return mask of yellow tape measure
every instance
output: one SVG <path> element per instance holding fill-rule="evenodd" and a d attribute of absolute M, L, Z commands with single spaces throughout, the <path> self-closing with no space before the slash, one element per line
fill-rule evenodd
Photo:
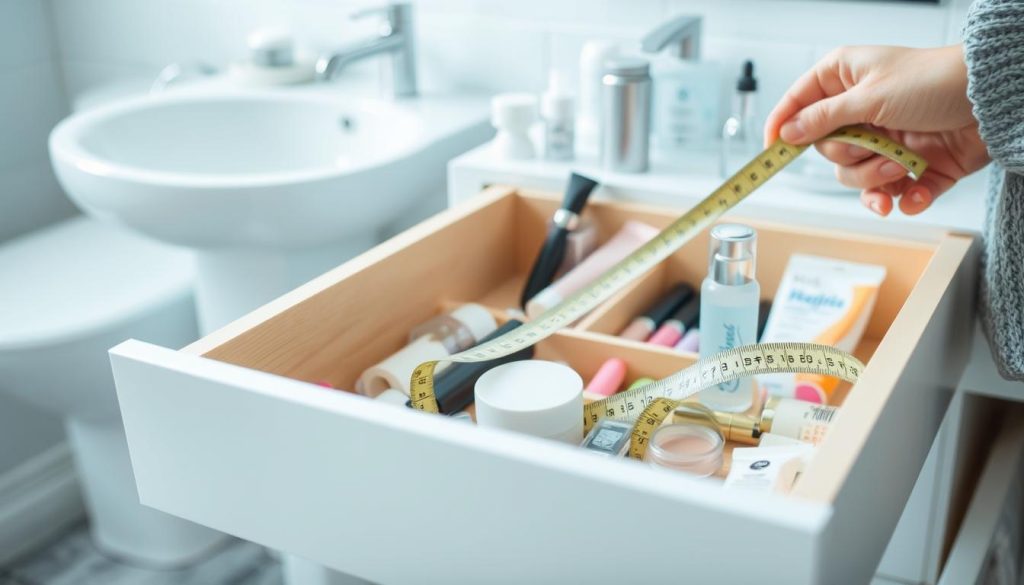
<path fill-rule="evenodd" d="M 826 345 L 806 343 L 781 342 L 743 346 L 727 350 L 701 359 L 691 366 L 658 381 L 585 405 L 584 410 L 585 433 L 600 419 L 637 420 L 632 432 L 630 456 L 638 459 L 642 458 L 650 436 L 668 415 L 686 399 L 704 389 L 744 377 L 776 373 L 800 373 L 832 376 L 852 383 L 856 381 L 864 367 L 862 363 L 850 354 Z"/>
<path fill-rule="evenodd" d="M 483 362 L 506 356 L 533 345 L 575 321 L 611 297 L 628 284 L 660 263 L 771 178 L 803 152 L 808 146 L 788 144 L 780 139 L 763 151 L 693 208 L 682 215 L 646 244 L 607 271 L 593 283 L 531 321 L 489 342 L 450 356 L 444 360 L 426 362 L 418 366 L 412 374 L 410 398 L 412 407 L 425 412 L 439 413 L 433 386 L 433 377 L 436 366 L 442 361 L 465 363 Z M 837 130 L 825 138 L 859 146 L 886 157 L 903 166 L 913 178 L 919 178 L 928 165 L 923 158 L 886 137 L 858 127 L 849 127 Z"/>

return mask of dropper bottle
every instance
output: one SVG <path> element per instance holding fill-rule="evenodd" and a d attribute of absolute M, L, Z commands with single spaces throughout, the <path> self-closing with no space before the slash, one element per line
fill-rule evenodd
<path fill-rule="evenodd" d="M 722 150 L 720 158 L 721 174 L 724 179 L 738 170 L 760 151 L 762 137 L 761 126 L 756 106 L 758 82 L 754 75 L 754 63 L 748 60 L 744 62 L 741 75 L 737 81 L 736 90 L 733 96 L 731 115 L 724 124 L 722 132 Z"/>
<path fill-rule="evenodd" d="M 760 289 L 755 277 L 756 247 L 756 231 L 749 226 L 738 224 L 721 224 L 712 228 L 709 250 L 709 272 L 702 285 L 699 327 L 700 333 L 700 354 L 702 358 L 737 347 L 756 343 Z M 750 408 L 753 402 L 753 380 L 749 376 L 704 389 L 699 393 L 700 401 L 713 410 L 729 412 L 741 412 Z"/>

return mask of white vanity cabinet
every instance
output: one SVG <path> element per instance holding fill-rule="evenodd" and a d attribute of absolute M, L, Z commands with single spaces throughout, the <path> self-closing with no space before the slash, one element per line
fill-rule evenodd
<path fill-rule="evenodd" d="M 129 340 L 110 353 L 140 496 L 147 505 L 381 584 L 452 583 L 617 583 L 628 582 L 837 584 L 869 582 L 924 463 L 970 350 L 977 240 L 969 234 L 922 228 L 900 238 L 737 217 L 759 229 L 759 277 L 764 295 L 773 295 L 790 254 L 811 253 L 884 265 L 889 270 L 858 355 L 868 363 L 858 383 L 836 394 L 843 411 L 792 493 L 786 496 L 725 490 L 720 482 L 660 471 L 634 461 L 600 459 L 569 446 L 385 405 L 339 389 L 350 389 L 361 371 L 400 347 L 410 327 L 460 302 L 475 301 L 491 308 L 500 321 L 508 317 L 559 197 L 497 186 L 421 224 L 183 349 L 166 348 Z M 617 356 L 652 375 L 663 376 L 690 364 L 696 357 L 607 335 L 677 273 L 698 283 L 706 269 L 707 235 L 703 234 L 583 320 L 537 345 L 537 357 L 565 360 L 587 379 L 607 357 Z M 605 239 L 629 218 L 664 227 L 682 210 L 595 200 L 587 209 Z"/>

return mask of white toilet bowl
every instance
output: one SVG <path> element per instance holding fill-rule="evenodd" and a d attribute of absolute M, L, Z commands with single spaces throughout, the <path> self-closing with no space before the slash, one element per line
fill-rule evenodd
<path fill-rule="evenodd" d="M 130 337 L 172 346 L 183 346 L 198 337 L 192 293 L 193 267 L 191 255 L 80 216 L 0 245 L 0 393 L 16 397 L 63 417 L 90 515 L 93 538 L 100 549 L 130 563 L 164 567 L 185 564 L 208 552 L 226 537 L 220 533 L 139 504 L 106 350 Z"/>

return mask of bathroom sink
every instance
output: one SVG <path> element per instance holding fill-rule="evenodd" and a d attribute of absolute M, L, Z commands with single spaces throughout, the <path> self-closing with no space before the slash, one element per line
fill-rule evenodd
<path fill-rule="evenodd" d="M 127 226 L 158 240 L 196 249 L 198 262 L 197 298 L 203 330 L 216 328 L 377 243 L 383 230 L 411 215 L 417 219 L 443 208 L 446 161 L 488 139 L 486 103 L 483 99 L 428 97 L 397 101 L 350 98 L 336 91 L 288 89 L 269 91 L 230 91 L 182 92 L 130 99 L 72 115 L 50 133 L 50 154 L 58 178 L 72 200 L 90 215 Z"/>

